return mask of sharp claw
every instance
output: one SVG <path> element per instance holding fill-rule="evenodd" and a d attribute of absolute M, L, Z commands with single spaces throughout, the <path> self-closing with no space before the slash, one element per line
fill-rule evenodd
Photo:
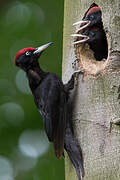
<path fill-rule="evenodd" d="M 80 74 L 84 74 L 84 71 L 83 71 L 79 69 L 79 70 L 74 71 L 74 75 L 73 73 L 74 79 L 74 83 L 75 81 L 74 85 L 77 86 L 78 82 L 79 73 Z"/>
<path fill-rule="evenodd" d="M 79 25 L 84 23 L 88 23 L 90 21 L 87 21 L 81 20 L 73 24 L 73 26 Z"/>
<path fill-rule="evenodd" d="M 78 59 L 76 59 L 77 64 L 80 60 Z"/>
<path fill-rule="evenodd" d="M 88 36 L 80 34 L 73 34 L 70 36 L 75 37 L 79 37 L 88 38 Z"/>
<path fill-rule="evenodd" d="M 88 37 L 82 40 L 76 41 L 72 44 L 75 44 L 73 45 L 85 42 L 90 38 L 87 36 Z"/>
<path fill-rule="evenodd" d="M 74 73 L 79 74 L 83 74 L 84 72 L 85 71 L 78 69 L 80 70 L 75 70 Z"/>

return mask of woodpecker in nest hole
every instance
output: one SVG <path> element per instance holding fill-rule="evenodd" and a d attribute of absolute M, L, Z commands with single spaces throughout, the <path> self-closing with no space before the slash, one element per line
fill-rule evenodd
<path fill-rule="evenodd" d="M 108 47 L 106 35 L 103 27 L 102 16 L 102 12 L 99 6 L 95 3 L 93 3 L 87 11 L 84 16 L 82 20 L 77 22 L 72 25 L 77 26 L 79 25 L 79 27 L 76 32 L 76 33 L 71 35 L 76 38 L 74 44 L 87 43 L 89 44 L 90 49 L 94 52 L 94 56 L 97 61 L 101 61 L 102 60 L 107 59 L 108 53 Z"/>
<path fill-rule="evenodd" d="M 51 72 L 44 72 L 40 67 L 38 60 L 42 53 L 47 47 L 51 45 L 51 43 L 49 43 L 44 45 L 37 48 L 29 47 L 30 48 L 25 48 L 19 51 L 16 56 L 15 61 L 16 66 L 20 67 L 21 69 L 25 71 L 28 79 L 30 88 L 32 92 L 33 98 L 34 96 L 34 101 L 43 119 L 43 121 L 46 133 L 50 142 L 53 142 L 55 154 L 57 158 L 65 156 L 64 155 L 64 149 L 65 149 L 72 163 L 76 170 L 77 175 L 79 180 L 84 176 L 83 158 L 81 149 L 77 142 L 76 137 L 75 139 L 70 123 L 71 125 L 70 119 L 66 117 L 68 117 L 68 107 L 67 105 L 69 97 L 69 93 L 74 87 L 74 80 L 77 74 L 82 73 L 81 71 L 76 71 L 68 82 L 67 84 L 63 84 L 63 83 L 59 77 L 55 74 Z"/>

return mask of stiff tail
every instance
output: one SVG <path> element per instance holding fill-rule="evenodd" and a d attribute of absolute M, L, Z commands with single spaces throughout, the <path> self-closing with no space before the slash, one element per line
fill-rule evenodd
<path fill-rule="evenodd" d="M 59 113 L 59 117 L 57 121 L 56 118 L 54 122 L 53 135 L 53 141 L 55 153 L 56 157 L 59 158 L 64 156 L 64 139 L 65 135 L 66 119 L 66 98 L 65 93 L 61 93 L 60 102 Z M 55 119 L 58 115 L 57 116 L 54 112 L 55 117 Z"/>
<path fill-rule="evenodd" d="M 64 147 L 66 151 L 67 152 L 70 159 L 72 163 L 76 170 L 76 173 L 79 180 L 81 180 L 82 177 L 84 177 L 84 171 L 83 160 L 82 151 L 79 145 L 78 144 L 77 140 L 74 136 L 72 132 L 70 127 L 69 126 L 66 128 L 65 141 Z"/>

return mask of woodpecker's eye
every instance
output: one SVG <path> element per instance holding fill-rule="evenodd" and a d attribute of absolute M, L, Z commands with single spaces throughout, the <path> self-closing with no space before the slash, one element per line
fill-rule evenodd
<path fill-rule="evenodd" d="M 90 20 L 93 20 L 94 19 L 94 15 L 91 15 L 90 18 Z"/>
<path fill-rule="evenodd" d="M 32 52 L 28 51 L 26 52 L 26 56 L 30 55 L 31 53 Z"/>

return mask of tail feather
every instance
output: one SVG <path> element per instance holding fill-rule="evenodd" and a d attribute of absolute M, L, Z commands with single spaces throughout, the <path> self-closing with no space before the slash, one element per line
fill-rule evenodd
<path fill-rule="evenodd" d="M 61 107 L 59 108 L 60 114 L 59 112 L 59 117 L 58 121 L 57 121 L 55 126 L 53 130 L 53 142 L 54 146 L 55 154 L 57 158 L 63 157 L 64 147 L 64 139 L 65 135 L 66 119 L 66 96 L 65 98 L 64 94 L 60 95 L 62 96 L 61 99 Z"/>
<path fill-rule="evenodd" d="M 79 145 L 78 144 L 77 140 L 74 136 L 70 128 L 71 127 L 67 127 L 65 137 L 65 142 L 64 147 L 67 152 L 70 159 L 72 163 L 75 168 L 78 179 L 81 180 L 81 177 L 84 177 L 84 173 L 83 158 L 82 151 Z"/>

